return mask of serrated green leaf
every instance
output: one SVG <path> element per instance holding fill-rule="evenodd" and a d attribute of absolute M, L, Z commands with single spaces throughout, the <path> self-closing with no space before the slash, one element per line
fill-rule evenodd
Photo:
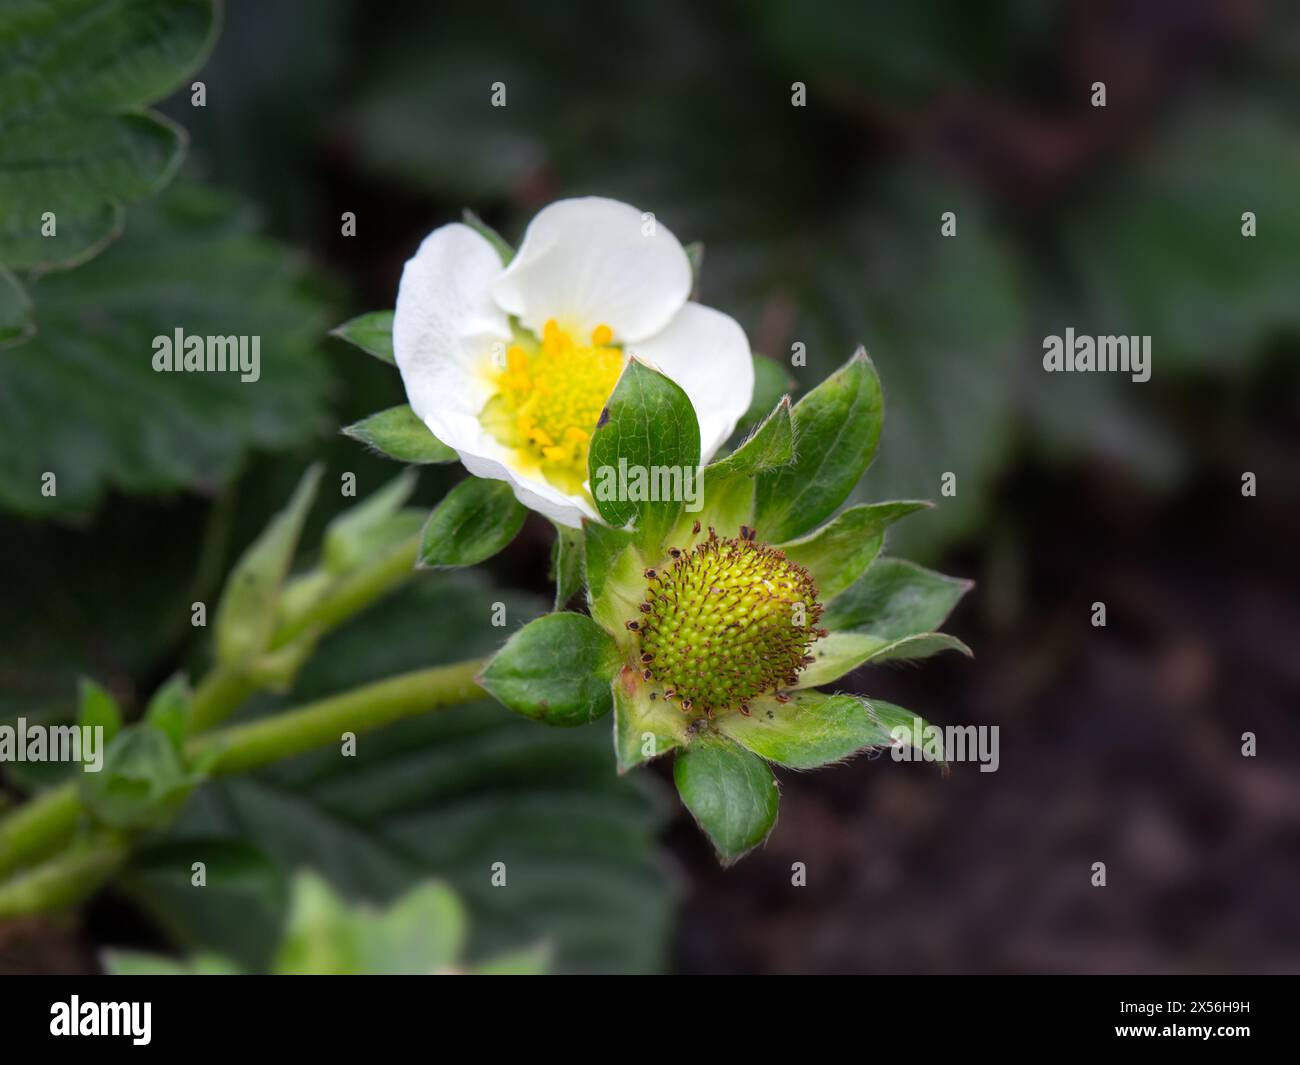
<path fill-rule="evenodd" d="M 97 255 L 123 232 L 126 212 L 118 203 L 103 203 L 75 212 L 66 209 L 49 220 L 50 226 L 46 225 L 45 212 L 0 214 L 0 246 L 12 266 L 25 269 L 48 270 L 69 269 L 82 264 Z"/>
<path fill-rule="evenodd" d="M 935 630 L 941 626 L 961 598 L 973 586 L 971 581 L 948 577 L 904 560 L 893 558 L 879 558 L 858 581 L 834 600 L 828 607 L 821 620 L 822 625 L 832 630 L 852 630 L 874 635 L 888 641 Z"/>
<path fill-rule="evenodd" d="M 0 69 L 0 261 L 12 266 L 50 268 L 84 262 L 121 230 L 118 203 L 132 202 L 154 193 L 173 176 L 184 152 L 184 132 L 169 121 L 138 109 L 166 94 L 203 60 L 215 37 L 217 15 L 211 0 L 55 0 L 46 4 L 26 6 L 21 15 L 0 22 L 0 47 L 18 59 Z M 52 215 L 55 233 L 42 234 L 42 224 Z"/>
<path fill-rule="evenodd" d="M 485 668 L 478 682 L 502 704 L 520 714 L 552 725 L 569 726 L 588 724 L 609 712 L 612 704 L 609 684 L 621 658 L 614 640 L 588 616 L 560 611 L 534 620 L 515 633 Z"/>
<path fill-rule="evenodd" d="M 124 114 L 107 116 L 43 116 L 29 122 L 5 125 L 0 142 L 0 203 L 4 203 L 4 234 L 18 238 L 10 245 L 0 246 L 6 264 L 26 269 L 67 254 L 67 242 L 51 241 L 52 256 L 40 256 L 38 240 L 47 213 L 52 215 L 56 228 L 61 211 L 73 221 L 120 201 L 132 202 L 157 192 L 173 175 L 183 154 L 184 136 L 179 127 L 155 114 Z"/>
<path fill-rule="evenodd" d="M 51 0 L 45 3 L 26 3 L 21 12 L 9 12 L 0 27 L 0 44 L 24 61 L 6 67 L 0 77 L 0 114 L 9 118 L 26 118 L 55 109 L 112 112 L 138 107 L 164 97 L 195 68 L 212 45 L 217 30 L 217 13 L 210 0 Z"/>
<path fill-rule="evenodd" d="M 880 717 L 870 701 L 853 695 L 801 691 L 792 693 L 785 703 L 772 696 L 761 696 L 751 701 L 751 716 L 733 713 L 721 716 L 715 724 L 719 731 L 753 753 L 771 762 L 794 769 L 810 769 L 845 760 L 867 749 L 891 746 L 893 723 Z"/>
<path fill-rule="evenodd" d="M 676 383 L 634 358 L 629 361 L 605 407 L 594 432 L 588 454 L 588 466 L 591 488 L 598 512 L 609 524 L 620 528 L 634 522 L 639 543 L 659 543 L 682 510 L 682 499 L 637 500 L 618 497 L 632 494 L 621 490 L 621 471 L 641 470 L 647 478 L 656 467 L 678 471 L 680 478 L 697 475 L 700 459 L 699 425 L 687 395 Z M 630 471 L 627 488 L 632 485 Z"/>
<path fill-rule="evenodd" d="M 834 631 L 812 643 L 809 653 L 814 660 L 799 673 L 796 688 L 803 689 L 832 683 L 864 664 L 921 659 L 946 650 L 957 650 L 971 658 L 974 654 L 967 645 L 952 635 L 934 632 L 918 633 L 890 640 L 866 632 Z"/>
<path fill-rule="evenodd" d="M 376 413 L 343 429 L 343 433 L 367 445 L 380 454 L 398 461 L 414 464 L 437 464 L 457 461 L 458 457 L 455 451 L 439 441 L 408 405 L 400 405 Z"/>
<path fill-rule="evenodd" d="M 129 232 L 98 258 L 78 270 L 44 276 L 34 286 L 38 333 L 0 358 L 0 506 L 45 518 L 85 512 L 111 487 L 129 493 L 176 491 L 201 483 L 208 492 L 232 479 L 252 450 L 280 450 L 317 436 L 325 404 L 327 369 L 315 351 L 323 327 L 318 296 L 298 263 L 280 246 L 255 234 L 251 216 L 236 199 L 200 186 L 180 182 L 157 200 L 133 210 Z M 186 337 L 224 337 L 234 332 L 260 338 L 260 375 L 256 382 L 242 382 L 240 372 L 154 372 L 151 351 L 156 337 L 172 338 L 179 327 Z M 56 495 L 42 495 L 42 475 L 49 471 L 57 476 Z"/>
<path fill-rule="evenodd" d="M 779 800 L 777 783 L 764 760 L 728 740 L 701 736 L 674 761 L 674 780 L 680 796 L 696 822 L 709 838 L 724 866 L 732 864 L 766 839 L 776 822 Z"/>
<path fill-rule="evenodd" d="M 215 644 L 218 661 L 232 668 L 242 668 L 267 648 L 276 623 L 277 609 L 283 585 L 292 563 L 304 522 L 314 500 L 323 467 L 318 464 L 306 472 L 285 508 L 275 516 L 264 531 L 245 551 L 229 576 L 215 618 Z"/>
<path fill-rule="evenodd" d="M 847 364 L 801 399 L 793 409 L 795 461 L 759 475 L 756 490 L 755 523 L 764 539 L 772 543 L 793 539 L 821 523 L 847 498 L 873 458 L 883 419 L 883 402 L 879 378 L 869 357 L 861 348 Z"/>
<path fill-rule="evenodd" d="M 432 512 L 422 531 L 418 565 L 422 567 L 447 567 L 476 565 L 503 550 L 515 537 L 522 527 L 528 511 L 517 501 L 509 484 L 502 481 L 471 477 L 454 487 Z"/>
<path fill-rule="evenodd" d="M 395 364 L 392 336 L 394 313 L 391 309 L 366 313 L 353 318 L 332 330 L 330 334 L 354 345 L 383 362 Z"/>
<path fill-rule="evenodd" d="M 861 505 L 847 509 L 825 526 L 806 537 L 778 545 L 790 559 L 808 569 L 816 583 L 819 599 L 824 605 L 861 577 L 882 549 L 886 529 L 900 518 L 932 505 L 922 501 L 899 501 Z"/>

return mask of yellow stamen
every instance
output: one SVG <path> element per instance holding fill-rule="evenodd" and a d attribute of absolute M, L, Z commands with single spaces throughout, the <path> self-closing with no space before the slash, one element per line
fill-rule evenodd
<path fill-rule="evenodd" d="M 479 416 L 483 425 L 499 442 L 514 451 L 520 469 L 543 478 L 566 493 L 578 494 L 587 476 L 587 450 L 599 416 L 614 387 L 624 364 L 622 348 L 612 344 L 613 330 L 602 323 L 591 332 L 591 345 L 582 345 L 553 318 L 545 323 L 540 341 L 531 335 L 518 335 L 506 351 L 506 367 L 491 375 L 496 391 Z"/>

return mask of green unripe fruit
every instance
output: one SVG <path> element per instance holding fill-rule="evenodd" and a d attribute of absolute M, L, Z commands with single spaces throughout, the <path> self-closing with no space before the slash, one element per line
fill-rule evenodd
<path fill-rule="evenodd" d="M 689 551 L 675 553 L 674 560 L 661 570 L 647 570 L 649 581 L 639 620 L 630 626 L 639 630 L 643 678 L 659 686 L 662 697 L 680 699 L 683 709 L 708 714 L 733 708 L 748 714 L 747 700 L 795 684 L 799 671 L 812 660 L 807 655 L 812 642 L 825 632 L 814 628 L 823 611 L 811 575 L 776 549 L 741 538 L 719 538 L 710 530 L 710 538 Z"/>

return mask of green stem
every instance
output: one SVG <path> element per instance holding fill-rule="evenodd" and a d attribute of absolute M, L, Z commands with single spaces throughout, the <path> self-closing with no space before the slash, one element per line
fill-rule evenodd
<path fill-rule="evenodd" d="M 383 555 L 354 571 L 339 578 L 327 593 L 295 617 L 285 619 L 277 629 L 271 641 L 269 651 L 279 649 L 309 630 L 316 628 L 324 630 L 336 627 L 400 585 L 413 575 L 421 538 L 417 535 L 395 546 Z"/>
<path fill-rule="evenodd" d="M 78 788 L 75 783 L 68 783 L 52 789 L 28 801 L 0 822 L 0 877 L 23 864 L 44 857 L 60 847 L 74 834 L 82 809 Z"/>
<path fill-rule="evenodd" d="M 71 849 L 0 884 L 0 921 L 72 906 L 89 896 L 111 877 L 125 859 L 127 851 L 125 842 L 119 838 L 105 835 L 84 845 Z"/>
<path fill-rule="evenodd" d="M 245 771 L 340 741 L 344 732 L 366 732 L 408 717 L 481 698 L 486 693 L 474 680 L 485 664 L 485 660 L 473 660 L 396 676 L 243 725 L 235 726 L 191 740 L 185 753 L 192 760 L 215 758 L 207 770 L 215 776 Z"/>
<path fill-rule="evenodd" d="M 207 768 L 211 775 L 225 775 L 248 770 L 339 742 L 344 732 L 362 733 L 426 712 L 479 699 L 486 694 L 475 680 L 486 660 L 471 660 L 399 675 L 243 725 L 234 726 L 190 739 L 185 752 L 193 760 L 213 759 Z M 125 845 L 119 840 L 111 843 L 116 859 L 103 852 L 92 858 L 90 850 L 73 849 L 25 871 L 0 886 L 0 917 L 46 911 L 80 900 L 78 884 L 96 887 L 115 870 Z M 0 875 L 49 855 L 72 837 L 83 811 L 77 785 L 69 783 L 26 803 L 0 824 Z M 111 844 L 101 841 L 98 848 L 105 852 Z"/>
<path fill-rule="evenodd" d="M 254 690 L 254 685 L 243 675 L 226 667 L 218 666 L 208 672 L 195 690 L 191 707 L 190 728 L 191 732 L 200 732 L 211 728 L 227 718 Z"/>
<path fill-rule="evenodd" d="M 305 609 L 283 620 L 272 637 L 267 651 L 273 652 L 311 632 L 314 640 L 346 621 L 399 586 L 412 576 L 419 549 L 419 537 L 415 536 L 394 547 L 378 558 L 335 581 L 326 593 Z M 191 714 L 191 733 L 206 732 L 228 718 L 257 688 L 256 683 L 234 668 L 218 666 L 209 673 L 196 689 Z"/>

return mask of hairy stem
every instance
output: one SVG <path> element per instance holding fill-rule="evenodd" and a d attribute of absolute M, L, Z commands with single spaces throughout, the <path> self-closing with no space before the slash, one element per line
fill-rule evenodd
<path fill-rule="evenodd" d="M 364 733 L 409 717 L 482 698 L 486 694 L 475 680 L 486 660 L 477 659 L 403 674 L 363 686 L 258 720 L 190 738 L 186 753 L 193 759 L 213 759 L 207 768 L 211 775 L 225 775 L 250 770 L 339 741 L 344 732 Z M 0 824 L 0 876 L 52 854 L 70 840 L 84 812 L 76 783 L 58 787 L 25 804 Z M 0 884 L 0 917 L 50 910 L 77 900 L 76 886 L 81 878 L 97 887 L 117 866 L 103 854 L 97 863 L 75 848 Z"/>
<path fill-rule="evenodd" d="M 208 771 L 215 776 L 246 771 L 326 745 L 340 742 L 344 732 L 363 733 L 408 717 L 482 698 L 486 694 L 474 679 L 484 666 L 485 660 L 474 660 L 412 672 L 376 682 L 247 724 L 234 726 L 190 740 L 186 754 L 193 760 L 215 757 Z"/>

